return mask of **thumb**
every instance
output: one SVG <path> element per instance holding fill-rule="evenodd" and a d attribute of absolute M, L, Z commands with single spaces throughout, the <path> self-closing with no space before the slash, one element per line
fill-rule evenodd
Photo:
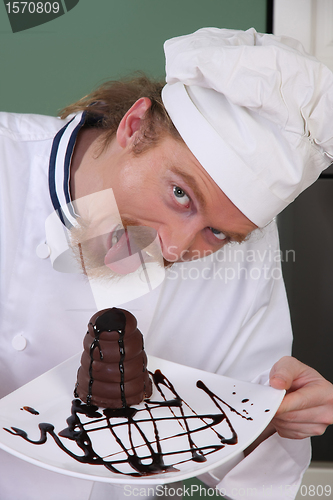
<path fill-rule="evenodd" d="M 291 388 L 293 381 L 299 374 L 302 368 L 303 364 L 296 359 L 290 356 L 285 356 L 274 364 L 271 370 L 270 375 L 270 383 L 271 387 L 278 389 L 282 389 L 287 390 Z"/>

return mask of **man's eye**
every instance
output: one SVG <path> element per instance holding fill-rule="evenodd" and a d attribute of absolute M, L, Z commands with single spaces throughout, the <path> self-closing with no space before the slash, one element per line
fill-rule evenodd
<path fill-rule="evenodd" d="M 173 188 L 173 192 L 176 198 L 178 203 L 185 206 L 189 204 L 190 203 L 190 199 L 189 197 L 184 190 L 177 186 L 174 186 Z"/>
<path fill-rule="evenodd" d="M 224 240 L 228 237 L 225 234 L 220 231 L 217 230 L 211 227 L 209 228 L 216 238 L 220 240 Z"/>

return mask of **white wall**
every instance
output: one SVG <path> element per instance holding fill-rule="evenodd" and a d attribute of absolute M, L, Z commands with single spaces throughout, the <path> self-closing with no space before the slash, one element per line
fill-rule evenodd
<path fill-rule="evenodd" d="M 274 5 L 274 22 L 273 29 L 275 34 L 280 35 L 288 35 L 301 41 L 307 51 L 314 55 L 320 60 L 333 70 L 333 0 L 275 0 Z"/>

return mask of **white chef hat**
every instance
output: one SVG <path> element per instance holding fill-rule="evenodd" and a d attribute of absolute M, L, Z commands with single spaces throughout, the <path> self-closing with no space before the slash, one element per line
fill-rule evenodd
<path fill-rule="evenodd" d="M 289 38 L 257 33 L 253 28 L 245 31 L 211 28 L 204 28 L 192 34 L 171 39 L 165 43 L 167 85 L 163 89 L 162 96 L 165 107 L 178 131 L 191 151 L 213 179 L 234 204 L 254 223 L 260 227 L 265 225 L 317 179 L 321 172 L 331 164 L 333 156 L 333 73 L 315 58 L 307 54 L 298 42 Z"/>

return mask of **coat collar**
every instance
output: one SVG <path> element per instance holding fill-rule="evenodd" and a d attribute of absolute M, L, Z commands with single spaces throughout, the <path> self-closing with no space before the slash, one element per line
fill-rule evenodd
<path fill-rule="evenodd" d="M 73 117 L 58 131 L 53 140 L 50 157 L 49 166 L 49 175 L 48 179 L 50 196 L 54 211 L 46 220 L 45 224 L 46 236 L 46 243 L 50 250 L 50 257 L 52 265 L 54 269 L 61 272 L 74 273 L 82 272 L 82 270 L 76 261 L 69 246 L 69 230 L 74 226 L 77 215 L 74 209 L 70 195 L 70 165 L 78 133 L 85 122 L 86 118 L 86 112 L 81 112 Z"/>
<path fill-rule="evenodd" d="M 52 203 L 54 209 L 57 213 L 62 223 L 69 229 L 75 224 L 75 220 L 77 216 L 73 207 L 70 195 L 70 166 L 76 140 L 78 133 L 85 122 L 86 116 L 86 112 L 81 112 L 70 119 L 58 132 L 54 138 L 50 155 L 49 170 L 49 190 Z"/>

